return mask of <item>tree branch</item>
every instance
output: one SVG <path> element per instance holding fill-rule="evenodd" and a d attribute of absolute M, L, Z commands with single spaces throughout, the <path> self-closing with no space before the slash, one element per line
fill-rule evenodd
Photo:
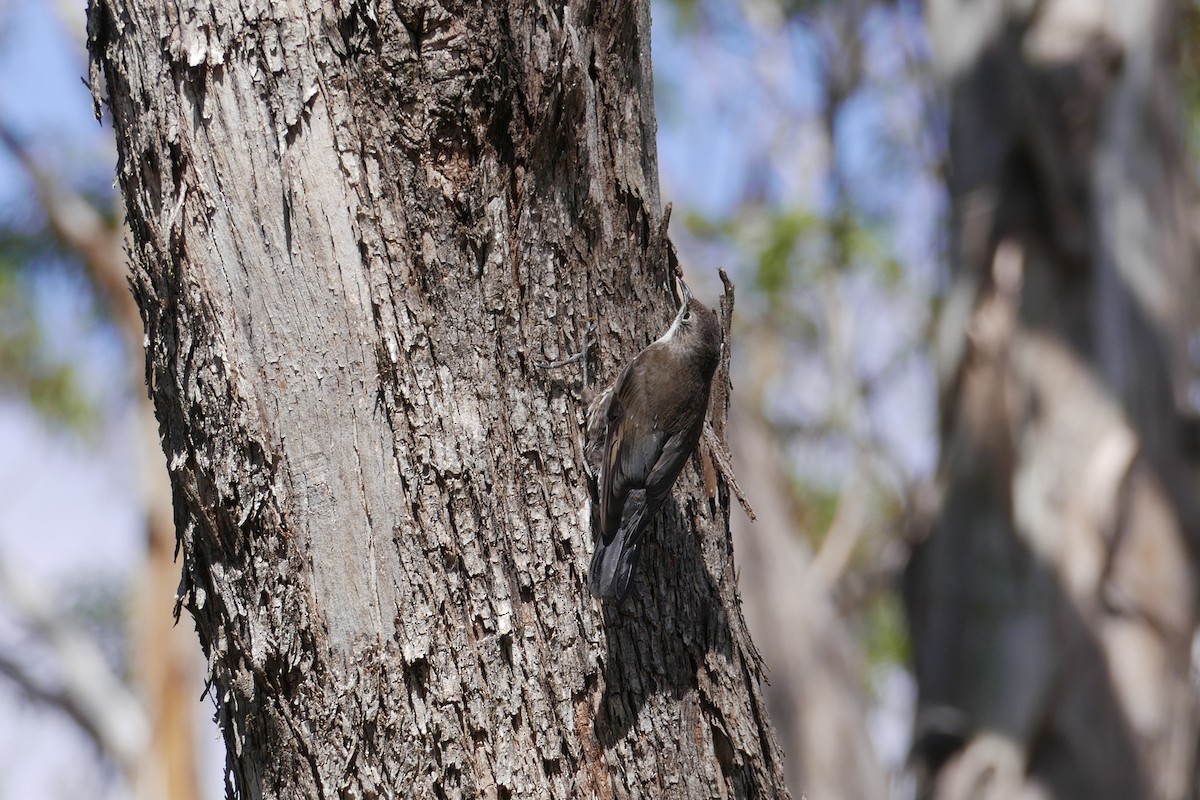
<path fill-rule="evenodd" d="M 86 199 L 64 185 L 39 166 L 17 135 L 4 120 L 0 120 L 0 142 L 21 165 L 29 176 L 44 208 L 51 228 L 64 244 L 80 256 L 84 266 L 101 292 L 114 317 L 127 336 L 140 346 L 142 322 L 127 282 L 127 267 L 120 232 L 110 227 Z"/>
<path fill-rule="evenodd" d="M 135 776 L 149 742 L 149 724 L 141 705 L 111 668 L 94 640 L 54 610 L 51 601 L 35 581 L 0 558 L 0 591 L 21 623 L 45 642 L 53 655 L 62 684 L 58 689 L 49 688 L 15 660 L 0 652 L 0 673 L 10 679 L 34 700 L 56 707 L 68 715 L 106 753 L 118 763 L 127 777 Z"/>

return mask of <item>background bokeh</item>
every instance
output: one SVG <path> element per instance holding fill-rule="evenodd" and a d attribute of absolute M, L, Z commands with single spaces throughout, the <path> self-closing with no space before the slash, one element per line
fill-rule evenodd
<path fill-rule="evenodd" d="M 951 292 L 953 244 L 948 86 L 935 67 L 925 6 L 910 0 L 655 0 L 653 38 L 662 194 L 673 206 L 671 232 L 695 291 L 711 301 L 718 295 L 717 266 L 727 266 L 738 288 L 732 439 L 742 481 L 762 521 L 753 527 L 735 509 L 736 542 L 746 613 L 769 670 L 768 703 L 788 757 L 788 779 L 797 797 L 912 797 L 922 780 L 908 761 L 918 720 L 913 641 L 901 595 L 902 576 L 942 494 L 935 326 Z M 120 201 L 112 185 L 116 154 L 109 126 L 96 122 L 85 78 L 83 4 L 77 0 L 0 0 L 0 798 L 104 797 L 214 798 L 224 795 L 223 758 L 203 680 L 204 667 L 187 618 L 173 629 L 169 613 L 177 580 L 162 459 L 142 384 L 139 321 L 124 290 Z M 1183 98 L 1179 126 L 1190 134 L 1200 102 L 1195 7 L 1182 3 L 1170 59 Z M 1185 157 L 1189 184 L 1197 162 L 1193 135 Z M 131 757 L 149 743 L 154 763 Z M 1197 720 L 1190 695 L 1184 709 Z"/>

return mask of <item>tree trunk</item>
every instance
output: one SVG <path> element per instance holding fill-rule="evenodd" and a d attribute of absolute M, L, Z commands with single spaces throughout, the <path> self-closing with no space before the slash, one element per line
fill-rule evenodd
<path fill-rule="evenodd" d="M 939 339 L 943 402 L 942 505 L 929 537 L 915 550 L 907 585 L 920 698 L 914 750 L 925 771 L 925 795 L 940 798 L 1186 798 L 1196 793 L 1196 701 L 1188 670 L 1196 617 L 1195 546 L 1200 539 L 1195 464 L 1189 460 L 1187 389 L 1196 376 L 1186 353 L 1200 299 L 1190 218 L 1194 211 L 1170 62 L 1173 12 L 1169 3 L 1048 2 L 1031 4 L 929 0 L 928 12 L 939 67 L 950 89 L 954 283 L 944 308 Z"/>
<path fill-rule="evenodd" d="M 757 520 L 753 525 L 745 515 L 734 515 L 733 532 L 738 554 L 739 576 L 744 592 L 746 618 L 770 668 L 770 684 L 764 691 L 780 742 L 786 752 L 785 775 L 795 795 L 853 800 L 877 800 L 887 797 L 887 780 L 868 733 L 862 693 L 865 669 L 849 642 L 849 633 L 830 602 L 828 587 L 816 578 L 811 553 L 796 528 L 792 493 L 781 468 L 778 442 L 767 425 L 746 411 L 743 400 L 734 403 L 730 426 L 737 444 L 739 482 L 753 488 Z"/>
<path fill-rule="evenodd" d="M 119 143 L 119 176 L 134 237 L 134 287 L 146 327 L 148 376 L 171 474 L 183 566 L 182 603 L 193 615 L 209 664 L 233 782 L 244 797 L 785 797 L 779 753 L 758 691 L 759 668 L 736 598 L 725 484 L 710 495 L 696 465 L 687 468 L 652 534 L 632 596 L 620 610 L 591 600 L 583 587 L 592 544 L 581 452 L 582 393 L 577 374 L 538 368 L 580 347 L 588 321 L 597 320 L 600 343 L 592 366 L 605 381 L 670 321 L 668 244 L 661 235 L 647 3 L 479 3 L 450 8 L 415 3 L 93 0 L 88 17 L 95 92 L 105 83 Z"/>

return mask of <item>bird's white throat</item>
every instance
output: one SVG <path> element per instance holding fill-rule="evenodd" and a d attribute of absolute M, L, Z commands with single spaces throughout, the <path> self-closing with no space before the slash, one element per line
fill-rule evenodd
<path fill-rule="evenodd" d="M 672 324 L 667 330 L 657 341 L 659 343 L 667 343 L 671 341 L 682 326 L 682 322 L 683 312 L 679 312 L 676 316 Z"/>

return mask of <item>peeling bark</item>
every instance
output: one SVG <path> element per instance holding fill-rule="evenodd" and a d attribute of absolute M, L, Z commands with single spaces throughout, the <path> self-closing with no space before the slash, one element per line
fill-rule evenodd
<path fill-rule="evenodd" d="M 739 610 L 729 536 L 727 487 L 706 493 L 698 461 L 684 471 L 644 553 L 638 582 L 624 608 L 601 607 L 584 590 L 591 538 L 581 454 L 582 391 L 578 379 L 536 368 L 579 347 L 589 319 L 600 323 L 593 371 L 606 381 L 670 320 L 668 243 L 661 239 L 647 3 L 421 5 L 416 3 L 93 0 L 88 14 L 94 93 L 106 90 L 118 138 L 119 176 L 133 233 L 134 289 L 146 327 L 148 378 L 170 470 L 183 568 L 182 603 L 193 616 L 207 655 L 233 783 L 245 797 L 785 797 L 779 752 L 758 691 L 759 666 Z"/>

